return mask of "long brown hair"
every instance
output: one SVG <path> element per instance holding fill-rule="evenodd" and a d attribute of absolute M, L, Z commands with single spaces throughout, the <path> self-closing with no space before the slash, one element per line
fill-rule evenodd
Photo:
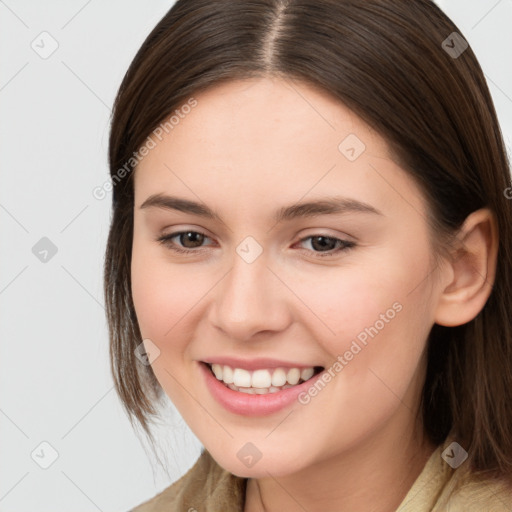
<path fill-rule="evenodd" d="M 428 200 L 432 238 L 438 255 L 447 248 L 446 243 L 470 213 L 482 207 L 489 207 L 495 214 L 500 233 L 496 277 L 488 302 L 473 321 L 457 327 L 434 325 L 428 340 L 428 365 L 421 406 L 425 433 L 433 443 L 439 444 L 452 434 L 468 452 L 471 471 L 509 477 L 512 473 L 512 225 L 511 204 L 503 192 L 510 186 L 509 165 L 493 102 L 482 71 L 470 46 L 466 50 L 459 28 L 430 0 L 178 0 L 147 37 L 124 77 L 115 101 L 110 136 L 109 159 L 113 190 L 113 213 L 105 259 L 105 296 L 110 337 L 111 364 L 116 389 L 133 424 L 135 418 L 151 438 L 150 418 L 158 413 L 155 404 L 163 393 L 150 367 L 139 363 L 133 351 L 142 342 L 131 295 L 130 267 L 133 230 L 133 175 L 137 161 L 134 155 L 155 128 L 193 95 L 227 80 L 273 76 L 304 81 L 334 96 L 370 125 L 386 140 L 395 161 L 416 180 Z M 458 47 L 460 55 L 448 51 Z"/>

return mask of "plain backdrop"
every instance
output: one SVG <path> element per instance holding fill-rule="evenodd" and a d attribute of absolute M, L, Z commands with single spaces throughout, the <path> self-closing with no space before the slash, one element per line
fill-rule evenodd
<path fill-rule="evenodd" d="M 126 511 L 159 492 L 186 471 L 198 457 L 201 445 L 172 407 L 158 429 L 162 456 L 168 460 L 164 471 L 132 429 L 116 395 L 109 370 L 107 334 L 102 291 L 102 264 L 110 217 L 110 193 L 100 201 L 91 192 L 109 178 L 106 158 L 110 110 L 124 72 L 150 30 L 172 5 L 173 1 L 71 0 L 0 0 L 0 160 L 1 164 L 0 221 L 2 232 L 0 276 L 0 433 L 0 512 Z M 512 141 L 512 0 L 446 0 L 437 2 L 455 22 L 478 56 L 489 84 L 509 149 Z"/>

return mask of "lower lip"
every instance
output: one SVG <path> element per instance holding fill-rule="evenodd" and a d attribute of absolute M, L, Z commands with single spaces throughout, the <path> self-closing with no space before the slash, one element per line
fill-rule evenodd
<path fill-rule="evenodd" d="M 206 363 L 199 363 L 200 369 L 204 376 L 206 384 L 214 398 L 226 409 L 233 413 L 246 416 L 263 416 L 272 414 L 281 410 L 293 403 L 301 392 L 306 391 L 322 373 L 322 371 L 307 381 L 287 389 L 262 395 L 244 393 L 235 391 L 229 388 L 215 377 Z"/>

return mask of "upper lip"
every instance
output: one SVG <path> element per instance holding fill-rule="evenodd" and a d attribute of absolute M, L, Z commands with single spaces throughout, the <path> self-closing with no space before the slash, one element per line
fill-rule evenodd
<path fill-rule="evenodd" d="M 280 368 L 300 368 L 298 369 L 314 367 L 319 367 L 321 366 L 308 363 L 307 364 L 303 363 L 293 362 L 270 358 L 240 359 L 241 358 L 219 356 L 217 357 L 213 357 L 202 360 L 202 362 L 209 364 L 215 364 L 226 365 L 232 368 L 237 368 L 249 370 Z"/>

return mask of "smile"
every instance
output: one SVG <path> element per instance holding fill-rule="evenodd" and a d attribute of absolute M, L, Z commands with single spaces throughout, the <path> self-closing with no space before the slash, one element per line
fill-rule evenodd
<path fill-rule="evenodd" d="M 232 390 L 249 394 L 260 394 L 275 393 L 302 383 L 307 381 L 322 370 L 320 367 L 295 368 L 285 368 L 259 369 L 252 372 L 242 368 L 234 368 L 228 365 L 213 364 L 209 364 L 210 369 L 217 379 L 222 382 Z"/>
<path fill-rule="evenodd" d="M 257 367 L 252 370 L 224 364 L 199 362 L 199 371 L 203 376 L 204 382 L 211 396 L 226 410 L 237 415 L 248 416 L 264 416 L 279 412 L 297 402 L 298 396 L 309 388 L 321 375 L 324 368 L 319 366 L 305 367 L 291 367 L 287 368 L 280 366 L 273 368 L 267 368 Z"/>

